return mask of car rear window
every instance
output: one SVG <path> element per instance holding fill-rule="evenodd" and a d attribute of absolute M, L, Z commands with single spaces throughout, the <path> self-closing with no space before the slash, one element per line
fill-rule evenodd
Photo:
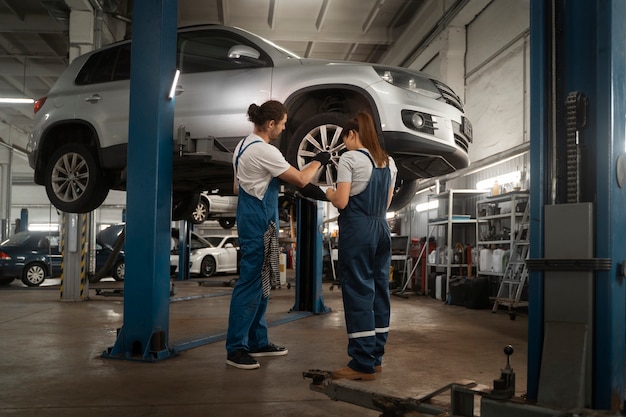
<path fill-rule="evenodd" d="M 125 43 L 120 45 L 97 52 L 90 56 L 81 69 L 78 74 L 75 81 L 77 85 L 87 85 L 115 81 L 126 80 L 130 80 L 131 47 L 131 43 Z"/>

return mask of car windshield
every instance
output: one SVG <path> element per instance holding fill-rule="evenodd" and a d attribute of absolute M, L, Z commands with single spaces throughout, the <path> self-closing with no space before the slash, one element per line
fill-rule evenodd
<path fill-rule="evenodd" d="M 1 245 L 4 246 L 21 246 L 32 236 L 30 233 L 26 232 L 20 232 L 16 234 L 15 234 L 8 239 L 2 242 Z"/>
<path fill-rule="evenodd" d="M 194 233 L 191 233 L 191 237 L 189 246 L 191 250 L 205 248 L 211 248 L 216 247 L 205 239 Z M 172 243 L 171 241 L 173 251 L 177 251 L 179 246 L 179 233 L 178 229 L 172 229 Z"/>
<path fill-rule="evenodd" d="M 222 237 L 218 236 L 208 236 L 204 237 L 208 242 L 214 246 L 219 246 L 223 239 Z"/>

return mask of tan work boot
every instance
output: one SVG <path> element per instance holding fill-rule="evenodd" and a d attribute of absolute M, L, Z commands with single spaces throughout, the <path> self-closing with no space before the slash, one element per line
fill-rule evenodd
<path fill-rule="evenodd" d="M 376 380 L 376 373 L 365 373 L 354 370 L 351 368 L 346 366 L 346 367 L 340 369 L 336 371 L 332 372 L 332 378 L 337 379 L 360 380 L 367 381 Z"/>

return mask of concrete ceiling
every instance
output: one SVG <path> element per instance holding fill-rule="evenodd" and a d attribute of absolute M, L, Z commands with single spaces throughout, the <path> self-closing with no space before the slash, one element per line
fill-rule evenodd
<path fill-rule="evenodd" d="M 178 0 L 179 26 L 209 23 L 216 23 L 237 26 L 265 37 L 303 57 L 374 62 L 380 62 L 396 40 L 412 27 L 411 22 L 427 0 Z M 69 17 L 71 8 L 100 8 L 105 12 L 106 18 L 124 22 L 132 22 L 132 6 L 124 0 L 0 0 L 0 97 L 18 97 L 25 96 L 36 99 L 45 95 L 69 62 Z M 28 134 L 32 127 L 32 104 L 10 105 L 0 103 L 0 123 L 8 124 L 22 134 Z"/>

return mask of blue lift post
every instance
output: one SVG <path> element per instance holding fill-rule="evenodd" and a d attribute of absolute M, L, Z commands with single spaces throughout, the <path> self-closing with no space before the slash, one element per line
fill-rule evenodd
<path fill-rule="evenodd" d="M 321 229 L 323 214 L 323 209 L 320 202 L 301 197 L 297 201 L 297 231 L 295 303 L 292 311 L 306 311 L 316 314 L 330 313 L 330 308 L 325 306 L 322 294 L 322 240 Z"/>
<path fill-rule="evenodd" d="M 596 410 L 621 410 L 624 404 L 624 377 L 626 341 L 626 295 L 624 279 L 626 248 L 626 137 L 625 23 L 626 7 L 623 0 L 590 1 L 582 0 L 531 0 L 531 229 L 529 293 L 529 325 L 527 391 L 528 401 L 536 401 L 542 392 L 562 390 L 554 381 L 566 382 L 572 368 L 579 369 L 585 379 L 580 392 L 567 394 L 580 397 L 584 407 Z M 565 168 L 568 116 L 566 100 L 574 94 L 589 101 L 582 100 L 575 115 L 585 121 L 576 128 L 576 147 L 579 159 L 578 178 L 579 203 L 589 205 L 592 255 L 590 259 L 549 259 L 547 241 L 560 231 L 545 219 L 550 211 L 562 204 L 570 204 L 565 184 L 567 174 Z M 584 297 L 588 298 L 591 311 L 589 323 L 585 324 L 586 337 L 590 339 L 583 349 L 592 350 L 588 360 L 583 354 L 576 358 L 568 356 L 568 339 L 558 343 L 548 342 L 549 328 L 554 324 L 548 317 L 555 304 L 571 309 L 573 316 L 582 308 L 567 301 Z M 592 264 L 586 270 L 591 276 L 589 294 L 575 294 L 576 288 L 562 287 L 559 292 L 549 290 L 554 272 L 573 278 L 585 268 L 573 268 L 575 262 Z M 564 261 L 565 267 L 560 271 L 550 271 L 549 262 Z M 560 374 L 549 378 L 553 386 L 546 382 L 546 369 Z M 569 224 L 575 231 L 581 224 Z M 538 266 L 540 260 L 544 260 L 543 266 Z"/>
<path fill-rule="evenodd" d="M 176 353 L 169 346 L 169 298 L 170 292 L 169 257 L 171 236 L 172 174 L 174 101 L 168 97 L 176 70 L 177 0 L 135 0 L 133 6 L 133 40 L 131 60 L 130 122 L 129 131 L 127 195 L 126 261 L 126 278 L 124 284 L 124 313 L 123 326 L 119 331 L 115 345 L 104 353 L 102 357 L 143 361 L 153 361 L 170 357 Z"/>

